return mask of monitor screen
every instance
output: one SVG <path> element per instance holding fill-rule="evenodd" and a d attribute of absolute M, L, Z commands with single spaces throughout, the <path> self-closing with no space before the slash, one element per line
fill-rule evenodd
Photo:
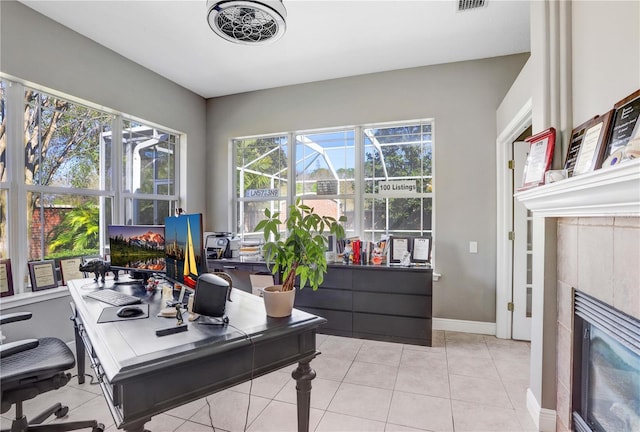
<path fill-rule="evenodd" d="M 165 272 L 165 231 L 164 226 L 134 225 L 109 225 L 108 228 L 111 267 L 120 269 L 143 272 Z"/>
<path fill-rule="evenodd" d="M 166 273 L 167 278 L 191 288 L 195 288 L 197 280 L 199 275 L 205 273 L 205 262 L 203 251 L 203 241 L 202 218 L 202 214 L 184 214 L 177 216 L 172 216 L 165 218 L 166 247 L 165 251 L 167 264 Z"/>

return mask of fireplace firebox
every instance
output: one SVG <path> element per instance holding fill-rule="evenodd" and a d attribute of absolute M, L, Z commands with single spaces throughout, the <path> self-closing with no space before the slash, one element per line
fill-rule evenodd
<path fill-rule="evenodd" d="M 574 294 L 573 407 L 573 419 L 574 429 L 579 432 L 607 432 L 640 431 L 640 321 L 619 311 L 611 306 L 586 294 L 576 290 Z"/>

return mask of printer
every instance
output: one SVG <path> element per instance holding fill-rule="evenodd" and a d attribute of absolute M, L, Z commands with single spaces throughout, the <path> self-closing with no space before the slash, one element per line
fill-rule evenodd
<path fill-rule="evenodd" d="M 241 239 L 228 232 L 212 232 L 210 233 L 205 233 L 205 246 L 206 258 L 210 259 L 235 258 L 239 257 Z"/>

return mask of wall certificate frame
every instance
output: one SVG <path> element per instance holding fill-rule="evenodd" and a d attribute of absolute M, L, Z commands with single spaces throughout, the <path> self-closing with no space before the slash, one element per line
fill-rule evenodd
<path fill-rule="evenodd" d="M 32 291 L 37 291 L 49 289 L 57 287 L 58 285 L 55 266 L 55 261 L 51 260 L 46 260 L 42 261 L 37 261 L 29 262 L 28 265 Z"/>
<path fill-rule="evenodd" d="M 601 166 L 603 168 L 615 165 L 631 158 L 628 154 L 629 141 L 636 138 L 638 134 L 638 129 L 637 125 L 640 121 L 640 89 L 616 103 L 613 110 L 614 112 L 611 122 L 610 133 L 608 140 L 606 149 Z"/>
<path fill-rule="evenodd" d="M 550 167 L 553 156 L 556 134 L 555 128 L 549 128 L 524 140 L 530 144 L 529 153 L 527 157 L 524 169 L 523 182 L 522 186 L 519 191 L 544 184 L 545 178 L 545 174 Z"/>
<path fill-rule="evenodd" d="M 571 142 L 568 149 L 564 167 L 567 171 L 569 177 L 586 173 L 594 170 L 600 168 L 603 158 L 610 125 L 613 114 L 613 110 L 610 111 L 600 116 L 597 116 L 587 121 L 574 129 L 572 133 Z"/>
<path fill-rule="evenodd" d="M 0 297 L 12 296 L 14 293 L 12 276 L 11 261 L 10 259 L 0 259 Z"/>
<path fill-rule="evenodd" d="M 62 284 L 66 285 L 69 280 L 77 279 L 81 279 L 85 277 L 85 273 L 79 270 L 80 266 L 83 264 L 83 260 L 80 256 L 75 258 L 61 259 L 59 261 Z"/>

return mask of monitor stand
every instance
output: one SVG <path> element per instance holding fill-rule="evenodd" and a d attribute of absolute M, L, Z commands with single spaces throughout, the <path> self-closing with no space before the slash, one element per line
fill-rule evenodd
<path fill-rule="evenodd" d="M 148 280 L 152 273 L 133 271 L 129 271 L 130 279 L 118 281 L 114 282 L 114 285 L 120 285 L 137 286 L 146 287 Z"/>

